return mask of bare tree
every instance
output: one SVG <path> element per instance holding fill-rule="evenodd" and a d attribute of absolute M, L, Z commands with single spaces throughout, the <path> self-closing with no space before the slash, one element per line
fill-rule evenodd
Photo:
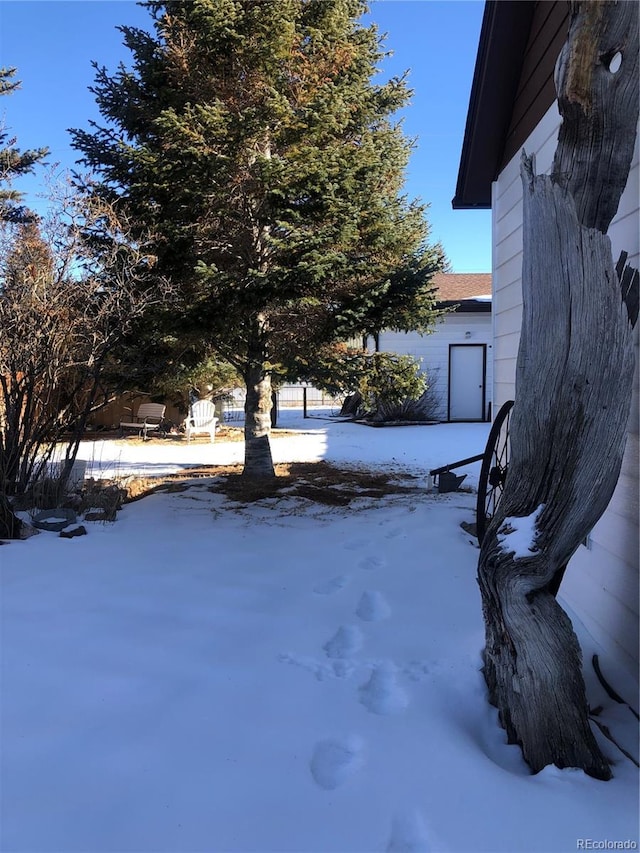
<path fill-rule="evenodd" d="M 486 627 L 485 674 L 491 698 L 512 743 L 518 743 L 534 773 L 548 764 L 581 768 L 596 778 L 608 779 L 612 773 L 590 729 L 579 645 L 570 621 L 554 597 L 565 565 L 605 510 L 616 486 L 624 451 L 634 369 L 633 328 L 637 318 L 638 273 L 625 266 L 625 256 L 614 266 L 607 230 L 627 181 L 638 121 L 638 4 L 594 1 L 573 4 L 569 36 L 556 65 L 556 82 L 563 121 L 551 176 L 535 175 L 534 160 L 523 155 L 521 172 L 524 194 L 523 321 L 516 377 L 516 399 L 511 424 L 511 459 L 503 496 L 482 543 L 478 572 Z M 509 535 L 524 517 L 529 519 L 534 533 L 524 553 L 513 547 Z"/>
<path fill-rule="evenodd" d="M 154 290 L 146 286 L 154 259 L 139 245 L 128 240 L 126 226 L 106 203 L 92 201 L 69 190 L 48 218 L 40 223 L 4 224 L 0 250 L 0 477 L 0 491 L 5 495 L 20 494 L 46 470 L 63 436 L 66 440 L 59 477 L 61 486 L 69 476 L 88 417 L 95 404 L 106 365 L 114 349 L 149 306 L 167 295 L 154 279 Z M 15 523 L 6 523 L 0 535 L 15 535 Z"/>
<path fill-rule="evenodd" d="M 16 139 L 11 137 L 4 123 L 0 122 L 0 224 L 33 221 L 34 216 L 22 203 L 21 193 L 11 186 L 12 179 L 30 173 L 49 151 L 45 147 L 35 150 L 21 151 L 16 146 Z M 18 537 L 21 527 L 21 522 L 14 514 L 5 494 L 0 488 L 0 535 L 4 530 L 9 537 Z M 10 94 L 20 88 L 20 82 L 15 80 L 16 68 L 0 68 L 0 96 Z M 0 246 L 5 235 L 0 232 Z"/>

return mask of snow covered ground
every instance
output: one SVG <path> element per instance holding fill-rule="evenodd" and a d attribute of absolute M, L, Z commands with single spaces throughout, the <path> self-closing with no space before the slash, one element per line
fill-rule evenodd
<path fill-rule="evenodd" d="M 207 489 L 207 480 L 197 480 L 184 492 L 157 493 L 122 509 L 115 524 L 85 523 L 89 535 L 67 541 L 50 532 L 0 548 L 2 585 L 1 850 L 68 853 L 182 853 L 236 851 L 421 851 L 539 853 L 638 846 L 638 770 L 596 730 L 605 753 L 614 761 L 614 780 L 604 784 L 578 771 L 550 768 L 530 776 L 517 747 L 509 746 L 487 699 L 480 668 L 484 629 L 475 575 L 478 552 L 459 523 L 473 520 L 474 494 L 437 495 L 428 490 L 428 469 L 482 451 L 489 426 L 472 424 L 378 429 L 326 420 L 302 419 L 299 412 L 283 411 L 281 424 L 299 434 L 272 440 L 275 461 L 327 461 L 425 474 L 422 493 L 362 500 L 344 509 L 289 496 L 241 506 Z M 81 451 L 94 476 L 138 471 L 149 476 L 187 466 L 241 461 L 243 444 L 88 442 Z M 605 707 L 600 718 L 629 750 L 637 753 L 637 729 L 631 712 L 608 698 L 586 665 L 590 704 Z M 597 646 L 574 616 L 587 663 L 595 650 L 617 690 L 633 701 L 637 687 Z M 467 467 L 467 484 L 477 484 L 478 464 Z"/>

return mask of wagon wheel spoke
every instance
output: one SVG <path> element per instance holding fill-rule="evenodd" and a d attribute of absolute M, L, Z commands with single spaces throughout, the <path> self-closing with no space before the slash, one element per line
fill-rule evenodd
<path fill-rule="evenodd" d="M 502 407 L 498 413 L 490 431 L 483 459 L 479 481 L 476 517 L 477 533 L 479 542 L 481 543 L 489 523 L 495 513 L 503 492 L 508 472 L 510 451 L 509 427 L 511 410 L 513 406 L 513 401 L 507 401 Z"/>

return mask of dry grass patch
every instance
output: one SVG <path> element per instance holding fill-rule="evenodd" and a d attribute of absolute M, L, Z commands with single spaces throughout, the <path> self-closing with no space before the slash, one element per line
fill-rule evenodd
<path fill-rule="evenodd" d="M 222 466 L 192 470 L 166 478 L 153 489 L 174 491 L 185 486 L 175 481 L 208 476 L 216 480 L 207 487 L 211 491 L 223 494 L 230 500 L 246 504 L 269 498 L 297 496 L 319 503 L 336 506 L 346 506 L 354 500 L 364 498 L 380 498 L 388 495 L 423 491 L 424 487 L 419 484 L 419 477 L 406 473 L 388 473 L 352 468 L 343 468 L 321 461 L 304 463 L 282 463 L 275 466 L 276 474 L 274 478 L 251 479 L 243 477 L 241 466 Z"/>
<path fill-rule="evenodd" d="M 327 506 L 343 507 L 363 498 L 378 499 L 394 494 L 415 494 L 424 493 L 426 485 L 423 477 L 404 472 L 372 471 L 364 468 L 342 467 L 322 461 L 314 462 L 279 463 L 275 465 L 276 476 L 272 478 L 253 479 L 242 476 L 242 465 L 208 466 L 186 469 L 178 473 L 154 477 L 129 476 L 106 479 L 87 479 L 80 490 L 51 505 L 69 506 L 90 521 L 115 521 L 118 512 L 123 505 L 141 499 L 159 491 L 170 492 L 185 492 L 195 480 L 200 479 L 209 491 L 221 494 L 236 504 L 247 505 L 260 500 L 296 497 Z"/>
<path fill-rule="evenodd" d="M 118 443 L 125 443 L 129 446 L 134 445 L 164 444 L 171 443 L 179 444 L 186 443 L 186 437 L 184 433 L 169 433 L 165 436 L 151 433 L 148 439 L 144 440 L 136 434 L 130 434 L 122 437 L 119 432 L 108 433 L 103 432 L 86 436 L 87 440 L 98 440 L 111 438 Z M 217 428 L 215 438 L 216 443 L 223 442 L 244 442 L 244 428 L 225 425 Z M 270 438 L 275 439 L 300 435 L 299 431 L 280 429 L 271 429 Z M 190 444 L 210 444 L 210 439 L 208 435 L 196 435 L 191 440 Z"/>
<path fill-rule="evenodd" d="M 76 507 L 79 511 L 94 510 L 86 519 L 113 521 L 121 505 L 136 501 L 159 491 L 172 493 L 186 491 L 195 480 L 200 479 L 209 491 L 221 494 L 236 504 L 247 505 L 261 500 L 296 497 L 327 506 L 343 507 L 363 498 L 380 499 L 393 494 L 423 494 L 426 487 L 425 478 L 405 472 L 372 471 L 364 468 L 342 467 L 322 461 L 301 463 L 280 463 L 275 465 L 276 476 L 272 478 L 251 479 L 242 476 L 242 465 L 205 466 L 155 478 L 131 476 L 119 479 L 86 481 L 80 505 Z"/>

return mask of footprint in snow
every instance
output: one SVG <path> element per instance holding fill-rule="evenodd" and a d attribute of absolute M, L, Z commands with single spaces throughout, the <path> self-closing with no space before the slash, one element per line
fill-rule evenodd
<path fill-rule="evenodd" d="M 430 675 L 434 665 L 428 661 L 412 660 L 403 666 L 401 670 L 402 674 L 406 675 L 410 680 L 418 682 L 423 680 Z"/>
<path fill-rule="evenodd" d="M 323 595 L 330 595 L 340 591 L 347 585 L 350 579 L 349 575 L 340 575 L 325 581 L 321 581 L 315 586 L 313 590 L 316 594 Z"/>
<path fill-rule="evenodd" d="M 347 550 L 360 550 L 369 546 L 370 545 L 370 541 L 366 539 L 357 539 L 345 543 L 343 547 Z"/>
<path fill-rule="evenodd" d="M 381 715 L 398 713 L 404 710 L 408 704 L 409 698 L 406 692 L 396 682 L 396 667 L 391 662 L 382 662 L 373 667 L 369 680 L 359 688 L 360 701 L 369 712 Z"/>
<path fill-rule="evenodd" d="M 379 591 L 365 591 L 362 595 L 355 611 L 357 616 L 364 621 L 381 621 L 389 617 L 391 610 L 384 596 Z"/>
<path fill-rule="evenodd" d="M 286 653 L 280 653 L 278 657 L 279 662 L 293 665 L 301 668 L 313 674 L 318 681 L 324 681 L 331 678 L 344 679 L 348 679 L 353 673 L 355 669 L 355 665 L 351 660 L 335 659 L 329 663 L 317 660 L 313 658 Z"/>
<path fill-rule="evenodd" d="M 370 555 L 364 557 L 358 564 L 360 568 L 367 570 L 374 570 L 383 567 L 386 563 L 385 559 L 379 556 L 375 555 Z"/>
<path fill-rule="evenodd" d="M 347 658 L 355 653 L 361 648 L 363 639 L 361 632 L 356 626 L 341 626 L 333 637 L 324 644 L 323 648 L 326 653 L 327 657 L 334 659 L 342 659 Z"/>
<path fill-rule="evenodd" d="M 387 539 L 392 539 L 396 538 L 404 533 L 404 532 L 403 528 L 394 528 L 385 535 L 386 540 Z"/>
<path fill-rule="evenodd" d="M 387 853 L 396 853 L 401 850 L 407 853 L 429 853 L 432 849 L 427 837 L 426 827 L 422 818 L 418 811 L 397 816 L 393 819 L 390 839 L 386 848 Z"/>
<path fill-rule="evenodd" d="M 333 674 L 336 678 L 347 679 L 352 675 L 356 667 L 352 661 L 346 660 L 338 659 L 332 661 L 331 668 Z"/>
<path fill-rule="evenodd" d="M 363 745 L 361 739 L 355 735 L 347 738 L 321 740 L 316 745 L 310 763 L 310 770 L 313 778 L 317 785 L 326 790 L 333 790 L 341 785 L 357 770 L 362 766 L 362 757 Z"/>

